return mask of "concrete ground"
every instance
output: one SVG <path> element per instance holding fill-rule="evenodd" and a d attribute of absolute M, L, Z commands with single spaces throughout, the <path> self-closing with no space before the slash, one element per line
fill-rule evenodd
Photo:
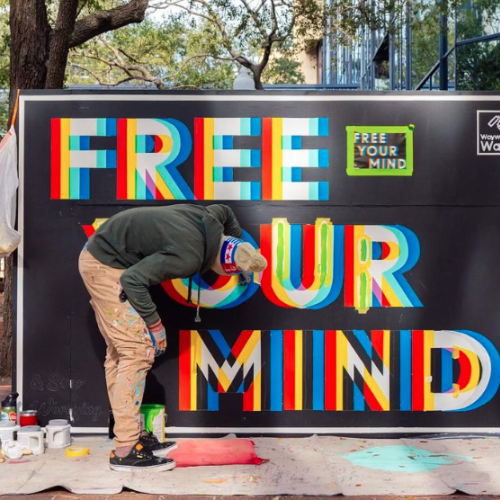
<path fill-rule="evenodd" d="M 55 490 L 42 493 L 30 495 L 0 495 L 0 500 L 19 500 L 23 499 L 32 500 L 130 500 L 224 500 L 234 497 L 222 496 L 182 496 L 160 495 L 153 495 L 141 494 L 129 491 L 125 491 L 116 495 L 85 495 L 81 496 L 72 494 L 64 490 Z M 420 500 L 489 500 L 500 497 L 488 496 L 477 496 L 454 495 L 450 496 L 423 496 L 417 498 Z M 238 498 L 246 500 L 310 500 L 314 497 L 301 496 L 247 496 Z M 356 500 L 393 500 L 396 498 L 401 498 L 412 499 L 412 496 L 401 497 L 379 496 L 353 496 L 349 499 Z M 336 497 L 315 497 L 314 500 L 331 499 Z"/>
<path fill-rule="evenodd" d="M 119 494 L 111 495 L 75 495 L 61 488 L 30 495 L 0 495 L 0 500 L 19 500 L 29 497 L 29 500 L 123 500 L 222 500 L 233 497 L 225 496 L 205 496 L 201 495 L 193 496 L 185 495 L 181 496 L 173 495 L 155 495 L 138 493 L 126 490 Z M 439 500 L 443 499 L 456 500 L 489 500 L 493 498 L 500 498 L 495 496 L 477 496 L 458 494 L 457 495 L 441 496 L 422 496 L 417 498 L 424 500 Z M 310 499 L 313 497 L 301 496 L 246 496 L 244 500 L 281 500 L 305 500 Z M 0 402 L 11 391 L 10 380 L 0 378 Z M 352 500 L 393 500 L 395 496 L 351 496 Z M 399 496 L 395 498 L 407 498 L 411 499 L 415 497 L 411 496 Z M 317 496 L 313 499 L 334 498 L 330 497 Z"/>

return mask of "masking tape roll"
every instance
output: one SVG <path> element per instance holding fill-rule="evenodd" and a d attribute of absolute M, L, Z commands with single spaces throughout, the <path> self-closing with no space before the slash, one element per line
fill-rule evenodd
<path fill-rule="evenodd" d="M 90 448 L 86 447 L 71 447 L 66 449 L 66 456 L 69 457 L 78 457 L 85 456 L 90 454 Z"/>

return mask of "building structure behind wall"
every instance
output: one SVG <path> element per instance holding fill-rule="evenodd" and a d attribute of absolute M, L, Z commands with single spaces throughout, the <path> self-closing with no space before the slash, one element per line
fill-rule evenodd
<path fill-rule="evenodd" d="M 367 25 L 359 26 L 355 35 L 347 42 L 339 42 L 340 36 L 334 29 L 321 42 L 321 56 L 315 56 L 316 79 L 310 70 L 312 54 L 303 54 L 301 58 L 303 73 L 307 75 L 306 83 L 320 85 L 324 88 L 344 90 L 374 90 L 379 91 L 402 90 L 497 90 L 500 86 L 500 0 L 470 0 L 455 9 L 448 9 L 445 15 L 443 4 L 437 0 L 431 0 L 424 8 L 415 13 L 406 6 L 395 13 L 383 13 L 379 17 L 382 21 L 380 29 L 372 29 Z"/>

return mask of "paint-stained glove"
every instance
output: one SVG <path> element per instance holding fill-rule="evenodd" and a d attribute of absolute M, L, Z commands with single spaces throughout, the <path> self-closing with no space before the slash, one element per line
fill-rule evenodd
<path fill-rule="evenodd" d="M 164 354 L 167 346 L 166 333 L 165 328 L 160 319 L 158 321 L 148 327 L 148 331 L 152 341 L 155 351 L 155 358 Z"/>

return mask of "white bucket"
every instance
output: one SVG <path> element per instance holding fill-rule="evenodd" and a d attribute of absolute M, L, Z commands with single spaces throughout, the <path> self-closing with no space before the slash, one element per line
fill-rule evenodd
<path fill-rule="evenodd" d="M 15 433 L 19 431 L 20 427 L 13 422 L 5 421 L 0 421 L 0 439 L 4 446 L 7 442 L 15 440 Z"/>
<path fill-rule="evenodd" d="M 20 429 L 17 434 L 18 438 L 17 441 L 24 448 L 31 449 L 34 455 L 40 455 L 44 453 L 44 434 L 40 427 L 41 426 L 27 426 Z"/>
<path fill-rule="evenodd" d="M 48 425 L 46 426 L 47 440 L 47 448 L 65 448 L 71 444 L 71 427 L 66 419 L 56 419 L 54 420 L 50 420 Z"/>

